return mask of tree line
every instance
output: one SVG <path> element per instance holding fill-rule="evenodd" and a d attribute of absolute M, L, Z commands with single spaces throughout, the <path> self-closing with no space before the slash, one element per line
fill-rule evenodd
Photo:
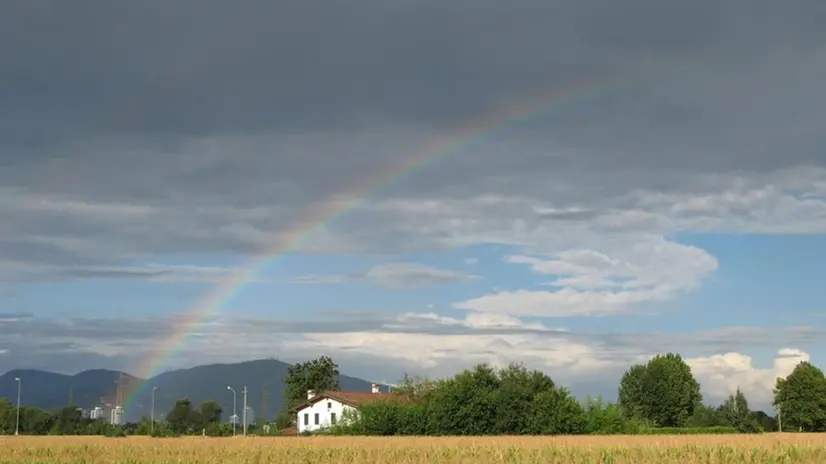
<path fill-rule="evenodd" d="M 498 370 L 483 363 L 451 377 L 437 380 L 415 379 L 407 375 L 387 396 L 359 407 L 356 420 L 345 420 L 324 433 L 355 435 L 506 435 L 572 434 L 757 433 L 767 431 L 826 432 L 826 375 L 810 362 L 800 362 L 789 376 L 777 379 L 772 403 L 775 414 L 752 410 L 744 393 L 738 389 L 721 404 L 714 406 L 704 403 L 699 384 L 680 355 L 669 353 L 630 367 L 621 378 L 615 402 L 609 402 L 599 398 L 576 399 L 568 389 L 558 385 L 545 373 L 516 364 Z M 179 399 L 162 421 L 153 422 L 145 417 L 135 423 L 115 427 L 102 419 L 88 419 L 73 405 L 52 412 L 32 407 L 20 407 L 20 432 L 24 434 L 95 435 L 121 436 L 133 434 L 163 436 L 191 435 L 224 436 L 233 435 L 232 425 L 222 422 L 223 411 L 217 401 L 207 400 L 197 408 L 187 399 Z M 339 367 L 331 358 L 323 357 L 290 366 L 286 377 L 284 409 L 272 424 L 274 431 L 295 427 L 296 407 L 305 401 L 307 389 L 319 392 L 339 389 Z M 0 399 L 0 434 L 14 434 L 17 409 L 9 399 Z M 261 434 L 263 429 L 248 427 L 250 433 Z"/>
<path fill-rule="evenodd" d="M 699 384 L 681 355 L 669 353 L 630 367 L 621 378 L 615 402 L 607 402 L 600 398 L 587 398 L 580 402 L 566 388 L 559 386 L 545 373 L 516 364 L 498 370 L 483 364 L 446 379 L 434 380 L 405 378 L 387 398 L 359 406 L 356 420 L 345 420 L 324 433 L 363 435 L 486 435 L 734 433 L 758 433 L 766 431 L 826 432 L 826 378 L 821 370 L 808 362 L 801 362 L 786 379 L 777 379 L 773 402 L 775 415 L 751 409 L 744 393 L 738 389 L 721 404 L 714 406 L 704 403 Z M 288 387 L 287 411 L 282 414 L 280 426 L 290 425 L 295 417 L 290 408 L 303 401 L 306 390 L 335 389 L 338 368 L 328 357 L 299 364 L 286 380 Z"/>
<path fill-rule="evenodd" d="M 138 422 L 119 425 L 110 424 L 107 418 L 92 419 L 83 416 L 82 411 L 72 404 L 54 411 L 48 411 L 35 407 L 21 406 L 19 428 L 20 434 L 31 435 L 100 435 L 113 437 L 131 435 L 171 436 L 188 435 L 229 436 L 233 434 L 233 425 L 222 422 L 223 410 L 216 400 L 205 400 L 198 409 L 187 399 L 179 399 L 166 415 L 164 420 L 152 422 L 148 417 L 142 417 Z M 3 397 L 0 401 L 0 435 L 14 434 L 17 421 L 17 407 L 8 399 Z M 247 429 L 254 430 L 254 426 Z"/>

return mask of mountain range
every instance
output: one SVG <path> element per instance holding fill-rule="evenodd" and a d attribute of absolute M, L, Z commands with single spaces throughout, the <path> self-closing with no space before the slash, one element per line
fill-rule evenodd
<path fill-rule="evenodd" d="M 67 375 L 44 371 L 27 369 L 11 370 L 0 377 L 0 397 L 10 398 L 16 404 L 18 384 L 15 378 L 21 378 L 21 405 L 53 410 L 71 404 L 87 409 L 106 404 L 126 403 L 126 421 L 136 421 L 142 416 L 150 416 L 152 388 L 157 387 L 155 394 L 155 417 L 161 419 L 172 408 L 177 400 L 187 397 L 197 408 L 204 400 L 215 400 L 222 406 L 224 419 L 233 413 L 233 393 L 226 387 L 231 386 L 237 394 L 237 413 L 241 415 L 243 402 L 242 393 L 244 386 L 249 390 L 247 404 L 252 407 L 257 420 L 272 419 L 283 409 L 285 381 L 289 364 L 272 358 L 231 364 L 213 364 L 165 372 L 146 380 L 117 371 L 99 369 L 89 370 L 73 375 Z M 341 389 L 347 391 L 371 391 L 371 382 L 341 374 L 340 379 Z M 132 399 L 125 402 L 118 397 Z"/>

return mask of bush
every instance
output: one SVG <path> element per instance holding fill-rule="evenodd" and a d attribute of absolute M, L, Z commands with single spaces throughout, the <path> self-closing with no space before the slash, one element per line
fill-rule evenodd
<path fill-rule="evenodd" d="M 740 433 L 737 428 L 733 427 L 716 426 L 714 427 L 673 427 L 643 428 L 638 431 L 638 434 L 643 435 L 706 435 L 729 434 L 736 434 Z"/>
<path fill-rule="evenodd" d="M 110 437 L 117 438 L 126 437 L 127 435 L 123 428 L 115 426 L 112 426 L 106 430 L 105 435 L 106 437 Z"/>

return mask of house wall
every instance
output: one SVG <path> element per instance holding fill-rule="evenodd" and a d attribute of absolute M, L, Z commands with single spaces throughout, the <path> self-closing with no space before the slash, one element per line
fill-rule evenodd
<path fill-rule="evenodd" d="M 321 429 L 330 427 L 332 414 L 334 413 L 336 417 L 337 423 L 341 423 L 346 410 L 352 411 L 347 414 L 353 414 L 354 408 L 329 398 L 324 398 L 303 409 L 298 411 L 296 422 L 298 426 L 298 432 L 315 431 Z M 315 414 L 318 414 L 318 424 L 315 423 Z M 308 421 L 305 425 L 305 414 L 307 414 Z"/>

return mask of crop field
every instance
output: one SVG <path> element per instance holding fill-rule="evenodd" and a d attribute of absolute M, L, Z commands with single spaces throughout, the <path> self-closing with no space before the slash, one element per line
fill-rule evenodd
<path fill-rule="evenodd" d="M 826 463 L 826 434 L 765 434 L 761 435 L 673 436 L 611 436 L 541 437 L 340 437 L 158 438 L 140 437 L 118 438 L 90 437 L 0 437 L 0 464 L 62 464 L 119 463 L 150 464 L 173 463 L 224 463 L 228 464 L 283 463 L 325 464 L 332 463 L 391 463 L 395 464 L 434 463 L 621 463 Z"/>

